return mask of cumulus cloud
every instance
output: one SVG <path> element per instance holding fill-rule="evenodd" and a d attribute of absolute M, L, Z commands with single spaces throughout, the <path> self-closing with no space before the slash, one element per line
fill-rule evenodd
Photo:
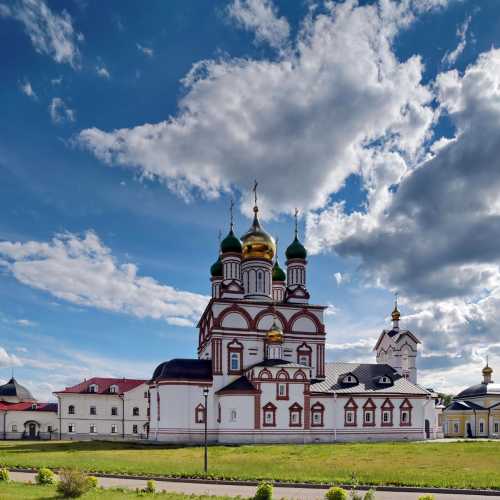
<path fill-rule="evenodd" d="M 3 266 L 21 283 L 47 292 L 55 297 L 74 304 L 127 314 L 142 318 L 151 318 L 164 320 L 171 324 L 182 326 L 192 326 L 199 317 L 207 302 L 207 297 L 193 293 L 178 290 L 170 286 L 161 284 L 153 278 L 139 275 L 137 267 L 132 263 L 120 264 L 94 232 L 88 231 L 82 237 L 69 233 L 56 235 L 50 242 L 29 241 L 24 243 L 8 241 L 0 242 L 0 256 L 3 260 Z"/>
<path fill-rule="evenodd" d="M 281 48 L 287 43 L 289 35 L 290 29 L 288 22 L 284 17 L 278 17 L 276 9 L 271 0 L 235 0 L 228 7 L 227 11 L 230 18 L 234 19 L 240 26 L 247 30 L 254 32 L 256 42 L 265 42 L 274 48 Z"/>
<path fill-rule="evenodd" d="M 68 107 L 62 98 L 58 97 L 54 97 L 51 102 L 49 106 L 49 111 L 51 118 L 53 122 L 59 124 L 65 122 L 74 122 L 76 118 L 76 114 L 74 110 Z"/>
<path fill-rule="evenodd" d="M 138 43 L 137 42 L 136 46 L 139 51 L 143 54 L 148 57 L 153 57 L 154 55 L 154 50 L 150 47 L 144 46 Z"/>
<path fill-rule="evenodd" d="M 110 79 L 110 75 L 111 76 L 107 68 L 103 65 L 96 67 L 96 71 L 99 77 L 106 79 Z"/>
<path fill-rule="evenodd" d="M 18 319 L 17 321 L 16 319 L 16 324 L 22 326 L 29 327 L 36 326 L 37 323 L 33 321 L 26 319 Z"/>
<path fill-rule="evenodd" d="M 33 89 L 31 83 L 27 80 L 22 83 L 19 84 L 20 90 L 27 96 L 35 100 L 39 100 L 37 95 Z"/>
<path fill-rule="evenodd" d="M 9 354 L 1 345 L 0 348 L 0 368 L 9 368 L 19 366 L 22 364 L 18 357 L 12 354 Z"/>
<path fill-rule="evenodd" d="M 429 369 L 464 365 L 478 359 L 477 351 L 485 351 L 499 341 L 500 319 L 500 257 L 496 244 L 500 235 L 500 204 L 497 199 L 500 188 L 500 172 L 497 167 L 500 150 L 500 51 L 494 49 L 483 54 L 461 74 L 455 70 L 439 74 L 434 85 L 440 113 L 447 114 L 456 129 L 454 136 L 441 142 L 417 168 L 407 172 L 394 190 L 392 179 L 387 179 L 381 184 L 380 195 L 368 199 L 367 209 L 346 214 L 342 204 L 337 203 L 309 217 L 307 229 L 308 239 L 315 249 L 333 249 L 341 255 L 356 256 L 361 259 L 361 269 L 371 282 L 400 292 L 414 312 L 405 319 L 407 325 L 418 333 L 424 341 L 423 367 Z"/>
<path fill-rule="evenodd" d="M 198 61 L 184 79 L 186 93 L 179 103 L 179 112 L 162 122 L 111 131 L 89 128 L 78 134 L 77 142 L 108 165 L 126 166 L 164 181 L 169 189 L 187 198 L 196 191 L 211 199 L 233 189 L 247 190 L 255 178 L 262 179 L 261 201 L 264 216 L 291 211 L 295 208 L 310 209 L 322 207 L 352 173 L 367 175 L 368 189 L 375 191 L 383 180 L 399 181 L 409 162 L 418 157 L 434 118 L 430 90 L 421 83 L 423 64 L 417 55 L 400 62 L 392 50 L 393 37 L 402 29 L 410 25 L 416 15 L 411 2 L 358 6 L 354 1 L 328 4 L 326 12 L 313 14 L 305 20 L 291 47 L 276 60 L 223 59 Z"/>
<path fill-rule="evenodd" d="M 465 20 L 462 25 L 457 28 L 457 36 L 459 40 L 458 44 L 454 50 L 446 52 L 441 61 L 448 66 L 454 65 L 459 57 L 463 52 L 466 46 L 467 40 L 467 34 L 470 24 L 471 20 L 471 16 L 468 16 Z"/>
<path fill-rule="evenodd" d="M 69 64 L 73 67 L 77 67 L 80 59 L 80 54 L 77 43 L 82 40 L 83 36 L 74 30 L 72 17 L 65 10 L 60 14 L 53 12 L 43 0 L 16 0 L 10 5 L 0 4 L 0 17 L 11 17 L 21 22 L 35 49 L 39 53 L 51 56 L 56 62 Z"/>

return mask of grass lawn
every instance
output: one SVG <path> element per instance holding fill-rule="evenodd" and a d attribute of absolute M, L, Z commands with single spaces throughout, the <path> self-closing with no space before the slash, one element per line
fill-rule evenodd
<path fill-rule="evenodd" d="M 380 485 L 384 484 L 447 487 L 500 488 L 500 441 L 464 442 L 434 443 L 369 443 L 306 445 L 280 445 L 214 446 L 209 448 L 209 474 L 214 477 L 249 479 L 269 479 L 300 482 L 350 483 L 355 478 L 358 483 Z M 178 447 L 143 445 L 123 443 L 87 442 L 42 442 L 8 441 L 0 443 L 0 464 L 9 467 L 31 467 L 38 468 L 44 466 L 55 468 L 73 466 L 90 472 L 108 472 L 165 476 L 202 476 L 203 447 Z"/>
<path fill-rule="evenodd" d="M 128 491 L 124 489 L 96 489 L 79 498 L 86 500 L 115 500 L 124 499 L 131 500 L 139 498 L 147 499 L 148 498 L 162 500 L 230 500 L 234 497 L 202 496 L 188 495 L 173 493 L 139 494 L 133 491 Z M 3 500 L 17 500 L 21 499 L 32 500 L 43 500 L 60 499 L 61 497 L 57 494 L 55 486 L 42 486 L 31 484 L 27 484 L 12 482 L 0 482 L 0 498 Z"/>

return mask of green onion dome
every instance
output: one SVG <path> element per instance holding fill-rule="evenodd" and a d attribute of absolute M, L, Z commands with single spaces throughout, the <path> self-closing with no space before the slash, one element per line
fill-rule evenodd
<path fill-rule="evenodd" d="M 222 277 L 223 275 L 223 267 L 222 262 L 220 256 L 219 256 L 216 262 L 211 266 L 210 271 L 212 277 Z"/>
<path fill-rule="evenodd" d="M 300 242 L 296 235 L 294 241 L 290 244 L 286 250 L 285 255 L 288 260 L 295 259 L 301 259 L 305 260 L 307 256 L 307 252 L 304 246 Z"/>
<path fill-rule="evenodd" d="M 283 270 L 280 266 L 278 261 L 276 258 L 276 260 L 273 267 L 272 274 L 272 280 L 275 281 L 284 281 L 286 280 L 286 276 L 284 271 Z"/>
<path fill-rule="evenodd" d="M 239 239 L 237 238 L 232 229 L 231 229 L 228 235 L 222 240 L 221 245 L 221 253 L 240 253 L 241 255 L 242 249 L 242 245 Z"/>

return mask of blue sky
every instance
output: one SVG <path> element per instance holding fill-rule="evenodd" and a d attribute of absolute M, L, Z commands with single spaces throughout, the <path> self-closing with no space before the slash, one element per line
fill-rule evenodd
<path fill-rule="evenodd" d="M 297 206 L 301 211 L 301 234 L 310 251 L 308 283 L 313 302 L 331 305 L 327 317 L 329 360 L 372 360 L 372 343 L 388 321 L 394 291 L 399 291 L 404 321 L 422 340 L 422 382 L 450 392 L 478 379 L 486 353 L 500 372 L 500 286 L 499 255 L 494 246 L 500 208 L 495 196 L 500 174 L 496 166 L 498 125 L 500 6 L 495 0 L 474 1 L 442 0 L 319 3 L 258 0 L 148 2 L 108 1 L 17 0 L 0 4 L 0 378 L 7 379 L 12 371 L 41 397 L 90 375 L 148 377 L 158 362 L 174 356 L 195 356 L 196 332 L 193 325 L 210 291 L 208 269 L 217 256 L 217 232 L 227 231 L 230 196 L 237 200 L 236 227 L 242 234 L 249 224 L 249 189 L 254 178 L 259 180 L 262 211 L 267 229 L 280 239 L 281 253 L 292 238 L 292 211 Z"/>

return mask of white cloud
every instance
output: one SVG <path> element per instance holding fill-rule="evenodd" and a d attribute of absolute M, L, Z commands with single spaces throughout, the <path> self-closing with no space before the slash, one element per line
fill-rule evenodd
<path fill-rule="evenodd" d="M 33 321 L 26 319 L 18 319 L 17 321 L 16 319 L 16 324 L 21 325 L 19 326 L 29 327 L 36 326 L 37 323 Z"/>
<path fill-rule="evenodd" d="M 339 286 L 342 284 L 351 282 L 350 281 L 350 275 L 346 273 L 337 272 L 335 273 L 334 274 L 334 278 L 338 287 Z"/>
<path fill-rule="evenodd" d="M 27 96 L 35 100 L 39 100 L 37 95 L 33 89 L 31 84 L 27 79 L 24 83 L 20 83 L 19 86 L 21 91 Z"/>
<path fill-rule="evenodd" d="M 19 366 L 22 364 L 18 357 L 12 354 L 9 354 L 4 348 L 0 346 L 0 368 L 7 368 Z"/>
<path fill-rule="evenodd" d="M 82 38 L 79 33 L 75 32 L 72 19 L 68 12 L 64 11 L 60 14 L 53 12 L 43 0 L 16 0 L 8 8 L 5 4 L 0 5 L 0 16 L 13 18 L 21 22 L 35 49 L 38 53 L 50 55 L 57 63 L 67 63 L 76 69 L 80 56 L 77 44 Z"/>
<path fill-rule="evenodd" d="M 138 43 L 137 42 L 136 46 L 138 50 L 146 56 L 148 57 L 152 57 L 154 56 L 154 52 L 152 48 L 144 46 Z"/>
<path fill-rule="evenodd" d="M 369 195 L 365 210 L 346 213 L 343 205 L 337 203 L 308 217 L 307 232 L 310 247 L 318 251 L 333 249 L 340 255 L 360 258 L 362 271 L 372 284 L 401 292 L 412 312 L 402 319 L 423 341 L 422 369 L 428 373 L 444 373 L 447 367 L 458 369 L 452 372 L 459 376 L 459 367 L 476 366 L 476 376 L 482 363 L 478 351 L 499 355 L 498 334 L 500 323 L 500 260 L 496 243 L 500 237 L 500 205 L 498 198 L 500 175 L 497 165 L 500 154 L 500 50 L 493 50 L 483 54 L 461 74 L 456 69 L 439 74 L 433 86 L 440 112 L 447 115 L 456 128 L 454 137 L 439 142 L 439 147 L 430 149 L 425 161 L 406 173 L 397 183 L 397 189 L 389 189 L 396 182 L 389 177 L 383 179 L 374 197 Z M 447 384 L 457 386 L 457 379 L 449 379 Z"/>
<path fill-rule="evenodd" d="M 255 33 L 255 38 L 257 42 L 267 42 L 272 48 L 281 48 L 286 45 L 289 37 L 290 28 L 287 20 L 283 17 L 278 17 L 276 10 L 271 0 L 235 0 L 228 7 L 227 11 L 230 18 L 234 19 L 239 25 L 246 29 Z"/>
<path fill-rule="evenodd" d="M 99 76 L 105 79 L 110 79 L 110 74 L 106 67 L 103 65 L 96 67 L 96 71 Z"/>
<path fill-rule="evenodd" d="M 462 25 L 457 28 L 457 37 L 459 38 L 459 42 L 456 48 L 450 52 L 446 52 L 442 59 L 443 63 L 449 66 L 454 65 L 461 54 L 462 54 L 466 46 L 467 40 L 467 34 L 470 24 L 471 20 L 471 16 L 468 16 L 465 20 Z"/>
<path fill-rule="evenodd" d="M 51 79 L 51 84 L 54 85 L 60 85 L 62 83 L 63 79 L 63 78 L 61 75 L 60 77 Z"/>
<path fill-rule="evenodd" d="M 336 306 L 330 303 L 327 307 L 325 311 L 325 315 L 328 316 L 333 316 L 338 314 L 339 310 Z"/>
<path fill-rule="evenodd" d="M 197 62 L 184 80 L 187 92 L 180 102 L 177 116 L 167 118 L 162 122 L 106 132 L 96 128 L 84 129 L 78 136 L 79 143 L 108 165 L 119 165 L 137 169 L 147 176 L 158 177 L 173 191 L 187 198 L 195 191 L 211 199 L 234 188 L 246 191 L 255 178 L 262 179 L 261 201 L 263 215 L 292 212 L 294 208 L 311 209 L 323 207 L 330 195 L 340 189 L 349 175 L 360 172 L 366 179 L 366 187 L 375 198 L 381 183 L 387 179 L 397 182 L 419 155 L 434 119 L 430 90 L 421 83 L 423 65 L 417 55 L 401 63 L 392 51 L 392 40 L 399 31 L 411 23 L 415 13 L 406 1 L 404 5 L 385 1 L 377 5 L 358 6 L 353 2 L 330 4 L 328 13 L 316 14 L 305 20 L 296 38 L 278 60 L 221 59 Z"/>
<path fill-rule="evenodd" d="M 7 261 L 6 268 L 21 283 L 45 291 L 58 298 L 79 305 L 128 314 L 141 318 L 161 319 L 173 325 L 191 326 L 196 322 L 208 301 L 207 297 L 197 294 L 178 290 L 170 286 L 161 284 L 151 277 L 138 275 L 138 268 L 132 263 L 119 264 L 108 249 L 93 231 L 89 231 L 82 237 L 69 233 L 57 235 L 48 243 L 29 241 L 25 243 L 2 241 L 0 245 L 0 255 Z"/>
<path fill-rule="evenodd" d="M 75 115 L 75 111 L 67 106 L 63 99 L 59 97 L 54 97 L 51 102 L 49 106 L 49 111 L 51 118 L 54 123 L 74 122 L 76 118 Z"/>

